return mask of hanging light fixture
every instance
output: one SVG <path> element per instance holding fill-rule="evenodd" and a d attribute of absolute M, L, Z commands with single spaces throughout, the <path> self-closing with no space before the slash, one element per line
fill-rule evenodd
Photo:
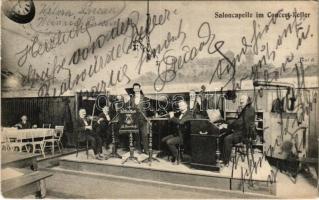
<path fill-rule="evenodd" d="M 143 39 L 142 41 L 141 37 L 138 39 L 133 41 L 132 43 L 133 51 L 137 51 L 139 48 L 139 46 L 143 53 L 146 53 L 146 60 L 147 62 L 151 60 L 153 56 L 153 58 L 157 57 L 156 52 L 152 50 L 150 39 L 150 30 L 151 20 L 149 4 L 149 0 L 147 0 L 147 5 L 146 22 L 145 33 L 146 45 L 143 44 Z M 159 61 L 156 61 L 156 65 L 160 65 Z M 138 30 L 136 26 L 132 26 L 134 27 L 138 33 Z"/>
<path fill-rule="evenodd" d="M 149 32 L 150 24 L 150 20 L 149 5 L 149 0 L 147 0 L 147 12 L 146 16 L 147 14 L 146 21 L 146 40 L 147 44 L 146 49 L 146 61 L 147 61 L 151 60 L 151 53 L 150 38 L 150 30 Z"/>

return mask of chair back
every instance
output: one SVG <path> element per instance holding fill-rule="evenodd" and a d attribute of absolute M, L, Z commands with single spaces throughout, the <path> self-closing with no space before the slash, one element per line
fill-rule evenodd
<path fill-rule="evenodd" d="M 62 138 L 64 130 L 64 126 L 55 126 L 55 138 L 59 139 L 60 140 Z"/>
<path fill-rule="evenodd" d="M 246 146 L 247 144 L 251 145 L 255 142 L 257 133 L 256 129 L 256 125 L 255 124 L 251 124 L 248 128 L 247 132 L 246 133 L 242 139 L 242 141 Z"/>
<path fill-rule="evenodd" d="M 43 128 L 51 128 L 51 124 L 44 123 L 43 126 Z"/>
<path fill-rule="evenodd" d="M 1 135 L 1 143 L 5 143 L 6 141 L 6 136 L 4 132 L 2 132 Z"/>
<path fill-rule="evenodd" d="M 12 147 L 12 143 L 16 140 L 13 140 L 11 141 L 6 132 L 2 132 L 1 135 L 1 149 L 4 150 L 13 150 L 14 148 Z M 3 149 L 4 148 L 6 149 Z"/>
<path fill-rule="evenodd" d="M 180 140 L 180 145 L 185 145 L 183 146 L 189 147 L 190 145 L 190 137 L 191 129 L 191 125 L 190 121 L 187 121 L 183 124 L 178 124 L 177 126 L 178 136 L 180 137 L 181 141 Z"/>
<path fill-rule="evenodd" d="M 1 143 L 9 143 L 10 141 L 10 140 L 6 132 L 2 132 L 1 135 Z"/>
<path fill-rule="evenodd" d="M 251 140 L 256 140 L 257 130 L 256 132 L 256 127 L 255 123 L 254 123 L 250 125 L 248 131 L 248 138 Z"/>
<path fill-rule="evenodd" d="M 5 141 L 10 142 L 12 141 L 13 142 L 17 140 L 17 138 L 15 137 L 16 135 L 17 134 L 13 134 L 15 135 L 13 138 L 12 136 L 10 140 L 10 132 L 13 133 L 11 132 L 16 132 L 17 130 L 17 128 L 3 128 L 2 132 L 1 133 L 1 140 L 4 140 L 1 142 Z"/>

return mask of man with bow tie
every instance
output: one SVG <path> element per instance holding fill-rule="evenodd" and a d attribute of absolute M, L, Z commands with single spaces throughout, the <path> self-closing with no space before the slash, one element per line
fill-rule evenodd
<path fill-rule="evenodd" d="M 101 155 L 102 153 L 102 141 L 100 137 L 93 131 L 92 125 L 90 125 L 90 121 L 86 116 L 86 110 L 84 109 L 80 109 L 79 112 L 79 117 L 76 121 L 76 129 L 78 136 L 78 140 L 80 141 L 84 141 L 87 139 L 94 152 L 95 158 L 99 160 L 101 160 L 105 158 Z"/>
<path fill-rule="evenodd" d="M 172 155 L 173 156 L 171 161 L 174 163 L 177 157 L 178 151 L 176 147 L 177 144 L 184 144 L 184 135 L 188 133 L 186 122 L 192 119 L 193 119 L 193 117 L 192 112 L 188 109 L 188 105 L 187 104 L 183 99 L 178 102 L 178 106 L 180 113 L 178 117 L 175 117 L 174 112 L 169 112 L 170 119 L 169 121 L 177 125 L 178 129 L 178 132 L 167 136 L 162 139 L 162 143 L 163 141 L 168 147 Z"/>
<path fill-rule="evenodd" d="M 102 140 L 105 144 L 106 149 L 109 149 L 109 146 L 112 141 L 111 142 L 112 137 L 111 126 L 110 122 L 112 119 L 110 115 L 109 107 L 107 106 L 106 106 L 102 108 L 102 110 L 103 112 L 98 115 L 98 117 L 96 131 Z"/>
<path fill-rule="evenodd" d="M 144 96 L 144 95 L 141 89 L 141 85 L 138 83 L 134 83 L 133 86 L 133 94 L 130 99 L 128 103 L 128 107 L 133 110 L 137 111 L 135 115 L 133 116 L 135 121 L 136 121 L 139 131 L 139 135 L 137 135 L 136 140 L 136 147 L 139 152 L 143 152 L 142 151 L 141 143 L 143 146 L 144 153 L 148 154 L 148 150 L 149 144 L 148 135 L 149 131 L 148 130 L 149 128 L 147 120 L 144 118 L 149 117 L 150 117 L 155 114 L 154 113 L 151 109 L 150 99 Z M 142 143 L 140 142 L 141 140 L 142 138 Z"/>
<path fill-rule="evenodd" d="M 246 96 L 247 95 L 242 95 L 240 98 L 240 105 L 238 109 L 239 114 L 237 119 L 228 125 L 228 131 L 229 135 L 227 135 L 224 139 L 224 165 L 228 165 L 231 155 L 232 146 L 236 144 L 246 140 L 248 136 L 254 135 L 253 134 L 255 123 L 255 110 L 252 104 L 250 97 Z"/>

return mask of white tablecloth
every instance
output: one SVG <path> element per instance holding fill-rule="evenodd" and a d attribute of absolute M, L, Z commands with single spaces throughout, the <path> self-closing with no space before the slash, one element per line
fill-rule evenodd
<path fill-rule="evenodd" d="M 39 128 L 35 129 L 4 129 L 3 132 L 7 137 L 12 138 L 30 139 L 32 139 L 32 137 L 36 138 L 40 138 L 52 136 L 55 134 L 55 129 L 43 128 Z"/>

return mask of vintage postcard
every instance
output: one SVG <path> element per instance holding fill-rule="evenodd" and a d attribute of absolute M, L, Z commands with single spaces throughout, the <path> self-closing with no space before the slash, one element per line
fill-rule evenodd
<path fill-rule="evenodd" d="M 3 0 L 1 7 L 1 189 L 3 198 L 69 198 L 82 199 L 105 198 L 165 199 L 230 198 L 316 198 L 318 194 L 318 94 L 319 90 L 318 69 L 318 1 L 169 1 L 147 0 L 134 1 L 84 0 Z"/>

